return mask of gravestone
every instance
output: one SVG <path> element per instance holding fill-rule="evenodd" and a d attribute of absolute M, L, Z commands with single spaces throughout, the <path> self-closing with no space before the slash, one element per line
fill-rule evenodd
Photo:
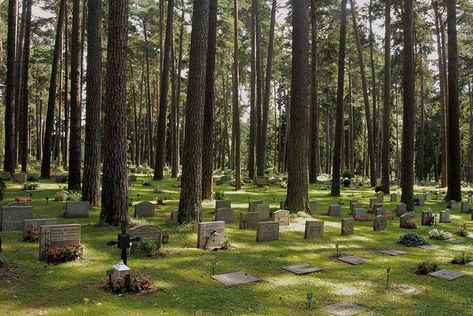
<path fill-rule="evenodd" d="M 366 216 L 367 214 L 365 209 L 363 208 L 356 208 L 353 210 L 353 214 L 354 218 L 356 218 L 362 216 Z"/>
<path fill-rule="evenodd" d="M 424 195 L 424 200 L 427 201 L 431 200 L 432 197 L 431 192 L 426 192 Z"/>
<path fill-rule="evenodd" d="M 373 222 L 373 230 L 378 232 L 386 230 L 387 224 L 387 222 L 385 216 L 379 215 L 377 216 L 376 216 Z"/>
<path fill-rule="evenodd" d="M 242 229 L 256 229 L 259 221 L 259 213 L 255 212 L 243 212 L 241 213 L 240 214 L 240 224 L 239 228 Z"/>
<path fill-rule="evenodd" d="M 40 226 L 47 225 L 57 225 L 58 221 L 56 218 L 47 218 L 43 219 L 27 219 L 22 222 L 24 223 L 23 230 L 23 238 L 27 237 L 27 232 L 30 231 L 38 229 L 39 231 L 40 227 Z"/>
<path fill-rule="evenodd" d="M 135 208 L 134 217 L 140 217 L 145 218 L 150 217 L 154 217 L 155 207 L 153 204 L 147 201 L 143 201 L 135 205 Z"/>
<path fill-rule="evenodd" d="M 218 249 L 222 248 L 225 238 L 224 234 L 225 230 L 225 222 L 221 221 L 217 221 L 213 222 L 204 222 L 198 223 L 198 228 L 197 235 L 198 233 L 197 244 L 197 248 L 202 249 Z"/>
<path fill-rule="evenodd" d="M 341 224 L 341 235 L 345 236 L 350 235 L 354 233 L 354 219 L 352 218 L 343 218 Z"/>
<path fill-rule="evenodd" d="M 60 224 L 58 225 L 48 225 L 40 226 L 40 234 L 39 257 L 40 259 L 44 259 L 50 249 L 61 247 L 72 246 L 80 246 L 81 228 L 81 224 Z"/>
<path fill-rule="evenodd" d="M 397 193 L 391 193 L 390 196 L 390 202 L 392 203 L 396 203 L 397 201 L 397 197 L 398 199 Z"/>
<path fill-rule="evenodd" d="M 129 186 L 133 185 L 131 184 L 137 181 L 137 179 L 136 175 L 132 174 L 133 175 L 129 175 L 128 178 L 128 186 Z"/>
<path fill-rule="evenodd" d="M 132 239 L 136 237 L 140 237 L 142 242 L 144 239 L 148 239 L 154 241 L 158 250 L 161 246 L 161 228 L 157 226 L 153 225 L 149 225 L 143 224 L 145 225 L 138 225 L 133 227 L 129 229 L 130 238 Z M 136 248 L 136 243 L 135 246 Z"/>
<path fill-rule="evenodd" d="M 375 204 L 377 204 L 379 200 L 378 199 L 377 197 L 373 198 L 370 198 L 369 203 L 369 208 L 371 209 L 373 208 Z"/>
<path fill-rule="evenodd" d="M 216 204 L 215 209 L 216 210 L 223 208 L 231 208 L 231 201 L 229 200 L 216 200 Z"/>
<path fill-rule="evenodd" d="M 24 173 L 14 173 L 12 177 L 12 182 L 18 184 L 24 184 L 27 180 L 27 175 Z"/>
<path fill-rule="evenodd" d="M 282 267 L 282 269 L 293 273 L 297 275 L 303 275 L 312 273 L 324 271 L 323 270 L 322 268 L 308 266 L 303 264 L 301 265 L 294 265 Z"/>
<path fill-rule="evenodd" d="M 174 222 L 178 222 L 178 210 L 176 210 L 172 212 L 171 211 L 170 220 Z"/>
<path fill-rule="evenodd" d="M 391 256 L 397 256 L 405 254 L 407 254 L 407 252 L 406 251 L 394 250 L 389 249 L 387 250 L 379 251 L 382 253 L 387 254 Z"/>
<path fill-rule="evenodd" d="M 315 214 L 317 206 L 317 202 L 313 200 L 312 200 L 310 201 L 309 202 L 309 208 L 313 215 L 314 214 Z"/>
<path fill-rule="evenodd" d="M 235 285 L 251 283 L 260 281 L 261 280 L 257 277 L 252 276 L 244 272 L 232 272 L 234 273 L 229 273 L 217 275 L 212 276 L 213 279 L 218 281 L 222 283 L 227 286 L 231 286 Z"/>
<path fill-rule="evenodd" d="M 263 176 L 256 176 L 255 179 L 255 183 L 257 187 L 259 187 L 270 186 L 270 181 L 269 177 Z"/>
<path fill-rule="evenodd" d="M 328 209 L 328 215 L 331 216 L 340 217 L 341 215 L 341 205 L 336 204 L 334 205 L 330 205 Z"/>
<path fill-rule="evenodd" d="M 280 208 L 281 210 L 285 210 L 286 208 L 286 200 L 281 200 L 280 203 Z"/>
<path fill-rule="evenodd" d="M 406 204 L 401 202 L 402 203 L 397 204 L 396 209 L 396 216 L 399 217 L 405 213 L 406 213 L 407 209 L 407 205 Z"/>
<path fill-rule="evenodd" d="M 410 228 L 407 225 L 407 221 L 412 220 L 414 219 L 414 215 L 413 212 L 409 212 L 401 215 L 400 220 L 400 228 Z"/>
<path fill-rule="evenodd" d="M 440 270 L 431 273 L 428 275 L 432 276 L 448 280 L 448 281 L 452 281 L 464 276 L 464 273 L 457 272 L 453 271 L 445 270 Z"/>
<path fill-rule="evenodd" d="M 440 247 L 440 246 L 432 244 L 427 244 L 429 245 L 421 245 L 418 247 L 424 249 L 428 250 L 432 250 L 439 249 Z"/>
<path fill-rule="evenodd" d="M 224 208 L 220 208 L 215 211 L 215 221 L 223 221 L 227 224 L 233 223 L 234 219 L 234 210 L 230 208 L 226 207 L 222 207 Z"/>
<path fill-rule="evenodd" d="M 338 260 L 348 263 L 352 265 L 360 265 L 368 261 L 367 259 L 361 257 L 355 256 L 341 256 L 343 257 L 339 257 Z"/>
<path fill-rule="evenodd" d="M 89 202 L 87 201 L 67 201 L 66 204 L 66 209 L 64 215 L 65 218 L 88 218 L 89 216 Z"/>
<path fill-rule="evenodd" d="M 461 204 L 461 213 L 469 213 L 469 208 L 473 206 L 468 202 L 466 201 L 462 201 Z"/>
<path fill-rule="evenodd" d="M 249 206 L 248 211 L 250 212 L 254 212 L 255 210 L 256 205 L 264 204 L 264 202 L 259 200 L 255 201 L 249 201 Z"/>
<path fill-rule="evenodd" d="M 421 225 L 424 226 L 430 226 L 432 225 L 434 221 L 433 214 L 431 210 L 426 210 L 428 211 L 422 211 L 421 216 Z"/>
<path fill-rule="evenodd" d="M 279 210 L 275 212 L 273 212 L 272 217 L 273 221 L 278 222 L 280 226 L 289 226 L 290 222 L 290 212 L 286 210 Z"/>
<path fill-rule="evenodd" d="M 440 211 L 439 222 L 440 223 L 450 223 L 449 212 L 449 210 L 443 210 L 445 211 Z"/>
<path fill-rule="evenodd" d="M 381 191 L 377 193 L 376 196 L 378 200 L 378 202 L 376 202 L 381 204 L 384 203 L 384 192 Z"/>
<path fill-rule="evenodd" d="M 386 216 L 386 212 L 385 210 L 381 208 L 376 208 L 374 212 L 375 216 Z"/>
<path fill-rule="evenodd" d="M 305 228 L 304 239 L 317 238 L 321 238 L 323 237 L 324 227 L 324 221 L 318 220 L 307 220 L 305 226 Z"/>
<path fill-rule="evenodd" d="M 447 203 L 447 207 L 452 209 L 456 208 L 457 204 L 457 201 L 453 200 L 452 200 L 448 202 Z"/>
<path fill-rule="evenodd" d="M 274 241 L 279 240 L 279 223 L 277 222 L 259 222 L 258 225 L 257 230 L 256 241 L 259 242 Z"/>
<path fill-rule="evenodd" d="M 353 211 L 355 207 L 355 205 L 359 205 L 358 202 L 359 201 L 355 199 L 351 199 L 353 200 L 350 200 L 350 211 Z"/>
<path fill-rule="evenodd" d="M 383 207 L 383 204 L 377 203 L 376 202 L 373 206 L 372 211 L 374 214 L 376 210 Z"/>
<path fill-rule="evenodd" d="M 259 219 L 260 221 L 264 220 L 268 220 L 270 217 L 270 209 L 269 205 L 263 204 L 258 204 L 254 207 L 254 211 L 258 213 L 259 215 Z"/>
<path fill-rule="evenodd" d="M 24 219 L 30 219 L 33 217 L 32 212 L 32 208 L 31 206 L 21 202 L 13 202 L 6 205 L 1 208 L 0 215 L 0 231 L 9 231 L 22 230 L 24 226 Z"/>

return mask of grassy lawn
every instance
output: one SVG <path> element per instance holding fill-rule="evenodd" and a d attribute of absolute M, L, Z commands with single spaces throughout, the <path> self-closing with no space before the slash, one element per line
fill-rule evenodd
<path fill-rule="evenodd" d="M 330 304 L 345 301 L 366 307 L 366 315 L 473 315 L 473 266 L 457 266 L 450 264 L 450 260 L 461 251 L 473 251 L 473 240 L 455 236 L 466 241 L 459 245 L 440 241 L 431 242 L 442 247 L 436 250 L 412 249 L 396 244 L 397 238 L 408 231 L 399 228 L 399 219 L 390 220 L 386 232 L 373 232 L 371 222 L 355 222 L 355 235 L 340 237 L 340 218 L 325 216 L 328 205 L 338 203 L 339 199 L 331 198 L 325 185 L 310 186 L 310 197 L 318 202 L 315 218 L 325 221 L 324 239 L 303 240 L 303 232 L 281 231 L 279 242 L 255 243 L 256 230 L 238 230 L 239 212 L 247 210 L 248 199 L 259 199 L 271 204 L 272 210 L 277 210 L 285 194 L 285 189 L 257 190 L 251 185 L 246 185 L 241 192 L 235 192 L 228 186 L 214 188 L 225 191 L 226 198 L 231 199 L 235 210 L 235 223 L 226 226 L 226 232 L 233 246 L 230 250 L 214 252 L 196 249 L 196 231 L 191 227 L 180 227 L 167 220 L 169 213 L 177 207 L 179 192 L 173 185 L 176 181 L 153 182 L 151 186 L 142 186 L 141 181 L 144 177 L 139 177 L 129 194 L 133 201 L 166 198 L 166 206 L 156 212 L 156 217 L 146 221 L 160 226 L 170 234 L 170 243 L 163 248 L 164 258 L 141 259 L 131 256 L 128 265 L 132 268 L 153 276 L 156 292 L 138 296 L 115 296 L 99 287 L 105 279 L 105 272 L 119 260 L 119 250 L 106 245 L 107 241 L 115 239 L 119 229 L 97 225 L 100 209 L 93 209 L 89 219 L 66 219 L 61 217 L 66 204 L 53 201 L 54 192 L 58 190 L 60 185 L 52 182 L 40 181 L 39 192 L 33 193 L 33 214 L 35 218 L 58 217 L 60 223 L 79 223 L 83 226 L 81 242 L 85 249 L 83 260 L 54 266 L 38 261 L 38 243 L 21 242 L 21 232 L 2 232 L 4 254 L 10 261 L 13 269 L 0 277 L 0 315 L 187 315 L 193 315 L 195 311 L 202 310 L 204 315 L 323 315 L 320 309 Z M 412 271 L 417 264 L 426 260 L 436 261 L 443 268 L 463 272 L 467 275 L 455 281 L 415 275 Z M 243 271 L 261 278 L 259 283 L 233 287 L 225 287 L 211 278 L 212 260 L 216 260 L 216 273 Z M 367 189 L 343 190 L 343 216 L 348 217 L 349 198 L 356 198 L 365 205 L 375 191 Z M 302 263 L 324 268 L 322 273 L 299 276 L 280 270 L 281 266 Z M 473 232 L 471 214 L 460 214 L 459 205 L 451 215 L 452 223 L 439 225 L 441 229 L 452 232 L 461 224 L 466 223 Z M 351 266 L 330 258 L 335 252 L 337 241 L 343 254 L 358 255 L 370 261 L 360 266 Z M 11 202 L 17 195 L 25 195 L 20 186 L 8 183 L 8 190 L 2 205 Z M 396 284 L 408 284 L 422 291 L 417 295 L 402 294 Z M 384 249 L 398 249 L 408 251 L 407 255 L 392 257 L 377 252 Z M 213 201 L 204 201 L 204 219 L 210 221 L 213 216 Z M 316 303 L 315 309 L 309 310 L 306 306 L 306 292 L 312 292 Z M 384 289 L 387 267 L 392 267 L 391 279 L 393 286 L 388 290 Z M 428 201 L 425 207 L 438 211 L 444 207 L 444 202 Z M 430 227 L 419 227 L 415 231 L 427 238 Z M 395 214 L 395 204 L 385 203 L 385 207 L 391 214 Z M 162 196 L 152 192 L 158 186 L 166 192 Z M 415 188 L 419 192 L 434 188 Z M 415 219 L 420 226 L 420 211 Z"/>

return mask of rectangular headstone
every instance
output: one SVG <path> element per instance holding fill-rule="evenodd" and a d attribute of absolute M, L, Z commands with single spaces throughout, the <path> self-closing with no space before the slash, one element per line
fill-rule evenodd
<path fill-rule="evenodd" d="M 353 210 L 353 214 L 355 218 L 362 216 L 366 216 L 367 214 L 366 210 L 363 208 L 356 208 Z"/>
<path fill-rule="evenodd" d="M 25 203 L 17 202 L 13 202 L 2 207 L 0 213 L 0 231 L 9 231 L 22 230 L 24 225 L 24 219 L 31 219 L 33 216 L 32 211 L 32 207 Z"/>
<path fill-rule="evenodd" d="M 376 194 L 378 201 L 377 203 L 381 203 L 380 204 L 384 203 L 384 192 L 381 191 Z"/>
<path fill-rule="evenodd" d="M 134 238 L 137 237 L 141 238 L 141 241 L 145 240 L 143 239 L 148 239 L 154 241 L 158 250 L 161 246 L 161 228 L 157 226 L 153 225 L 148 225 L 144 224 L 142 225 L 138 225 L 133 227 L 129 229 L 130 238 Z"/>
<path fill-rule="evenodd" d="M 231 201 L 229 200 L 216 200 L 216 204 L 215 209 L 216 210 L 223 208 L 231 208 Z"/>
<path fill-rule="evenodd" d="M 170 220 L 174 222 L 178 222 L 178 210 L 174 210 L 176 211 L 172 211 L 170 215 Z"/>
<path fill-rule="evenodd" d="M 386 216 L 386 211 L 382 208 L 376 208 L 374 212 L 375 216 L 380 216 L 378 215 L 385 216 Z"/>
<path fill-rule="evenodd" d="M 317 206 L 317 202 L 315 200 L 311 200 L 310 202 L 309 200 L 309 208 L 313 215 L 314 214 L 315 214 Z"/>
<path fill-rule="evenodd" d="M 341 222 L 341 233 L 343 236 L 350 235 L 354 233 L 354 219 L 352 218 L 343 218 Z"/>
<path fill-rule="evenodd" d="M 220 208 L 215 211 L 215 221 L 223 221 L 227 224 L 229 224 L 233 223 L 234 219 L 234 210 L 230 208 L 226 207 L 222 207 L 224 208 Z"/>
<path fill-rule="evenodd" d="M 440 270 L 431 273 L 428 275 L 432 276 L 445 279 L 449 281 L 452 281 L 464 276 L 464 273 L 457 272 L 453 271 L 445 270 Z"/>
<path fill-rule="evenodd" d="M 286 210 L 280 210 L 273 212 L 272 217 L 273 221 L 278 222 L 280 226 L 289 226 L 290 222 L 290 212 Z"/>
<path fill-rule="evenodd" d="M 137 179 L 136 175 L 133 174 L 128 176 L 128 181 L 129 185 L 130 185 L 135 182 L 137 181 Z"/>
<path fill-rule="evenodd" d="M 324 271 L 323 270 L 322 268 L 314 267 L 303 265 L 290 265 L 292 266 L 288 266 L 282 267 L 282 269 L 293 273 L 297 275 L 303 275 L 312 273 Z"/>
<path fill-rule="evenodd" d="M 390 202 L 392 203 L 396 203 L 397 201 L 397 197 L 398 199 L 397 193 L 391 193 L 390 196 Z"/>
<path fill-rule="evenodd" d="M 414 214 L 412 212 L 408 212 L 401 215 L 400 220 L 400 228 L 410 228 L 407 226 L 407 222 L 414 219 Z"/>
<path fill-rule="evenodd" d="M 73 246 L 80 246 L 81 228 L 81 224 L 61 224 L 59 225 L 48 225 L 40 226 L 40 234 L 39 257 L 40 259 L 44 259 L 46 256 L 49 250 L 60 247 Z"/>
<path fill-rule="evenodd" d="M 254 211 L 258 213 L 259 215 L 259 220 L 261 221 L 270 219 L 270 209 L 269 205 L 263 204 L 259 204 L 254 207 Z"/>
<path fill-rule="evenodd" d="M 259 221 L 259 213 L 255 212 L 243 212 L 241 213 L 240 214 L 240 224 L 239 228 L 242 229 L 256 229 Z"/>
<path fill-rule="evenodd" d="M 260 187 L 269 186 L 270 186 L 270 181 L 269 177 L 263 176 L 256 176 L 255 178 L 255 182 L 256 186 Z"/>
<path fill-rule="evenodd" d="M 154 217 L 155 207 L 153 204 L 147 201 L 143 201 L 135 205 L 135 210 L 134 217 L 142 217 L 140 218 Z"/>
<path fill-rule="evenodd" d="M 468 202 L 462 201 L 461 204 L 461 213 L 469 213 L 469 208 L 473 206 Z"/>
<path fill-rule="evenodd" d="M 406 213 L 407 209 L 407 205 L 406 204 L 401 202 L 402 203 L 397 204 L 396 209 L 396 216 L 399 217 L 405 213 Z"/>
<path fill-rule="evenodd" d="M 249 206 L 248 211 L 250 212 L 254 212 L 255 210 L 256 205 L 263 204 L 264 204 L 264 202 L 259 200 L 254 200 L 256 201 L 251 201 L 249 202 Z"/>
<path fill-rule="evenodd" d="M 377 203 L 376 202 L 373 206 L 372 211 L 373 213 L 378 209 L 383 207 L 383 204 Z"/>
<path fill-rule="evenodd" d="M 443 210 L 445 211 L 440 211 L 439 222 L 440 223 L 450 223 L 449 210 Z"/>
<path fill-rule="evenodd" d="M 87 201 L 67 201 L 66 204 L 66 209 L 64 215 L 65 218 L 88 218 L 89 216 L 89 202 Z"/>
<path fill-rule="evenodd" d="M 23 238 L 27 237 L 27 232 L 30 231 L 38 229 L 39 231 L 40 227 L 40 226 L 47 225 L 56 225 L 58 222 L 57 218 L 47 218 L 43 219 L 27 219 L 22 222 L 24 222 L 23 231 Z"/>
<path fill-rule="evenodd" d="M 279 223 L 277 222 L 259 222 L 258 225 L 257 230 L 256 241 L 259 242 L 274 241 L 279 240 Z"/>
<path fill-rule="evenodd" d="M 387 224 L 387 222 L 385 216 L 379 215 L 377 216 L 376 216 L 373 222 L 373 230 L 378 232 L 386 230 Z"/>
<path fill-rule="evenodd" d="M 424 226 L 429 226 L 433 225 L 434 220 L 432 211 L 430 210 L 426 210 L 428 211 L 422 211 L 421 216 L 421 225 Z"/>
<path fill-rule="evenodd" d="M 391 256 L 397 256 L 405 254 L 407 254 L 407 252 L 398 250 L 392 250 L 391 249 L 387 250 L 379 251 L 382 253 L 387 254 Z"/>
<path fill-rule="evenodd" d="M 431 192 L 426 192 L 424 195 L 424 200 L 427 201 L 431 200 L 432 197 Z"/>
<path fill-rule="evenodd" d="M 377 197 L 373 198 L 370 198 L 369 203 L 369 208 L 371 209 L 373 208 L 376 203 L 377 205 L 379 201 Z"/>
<path fill-rule="evenodd" d="M 214 222 L 204 222 L 198 223 L 198 229 L 197 236 L 198 234 L 197 243 L 197 248 L 204 249 L 218 249 L 222 248 L 225 238 L 224 234 L 225 232 L 225 222 L 221 221 Z"/>
<path fill-rule="evenodd" d="M 317 238 L 321 238 L 323 237 L 324 227 L 324 221 L 318 220 L 307 220 L 305 226 L 305 228 L 304 239 Z"/>
<path fill-rule="evenodd" d="M 330 205 L 328 209 L 328 215 L 331 216 L 340 217 L 341 215 L 341 205 L 336 204 L 334 205 Z"/>
<path fill-rule="evenodd" d="M 286 208 L 286 200 L 281 200 L 280 203 L 280 208 L 281 210 L 285 210 Z"/>

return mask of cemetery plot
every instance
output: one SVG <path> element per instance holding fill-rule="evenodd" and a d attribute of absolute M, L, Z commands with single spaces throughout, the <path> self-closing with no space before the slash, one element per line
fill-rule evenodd
<path fill-rule="evenodd" d="M 301 265 L 294 265 L 282 267 L 282 269 L 293 273 L 299 275 L 309 274 L 311 273 L 320 272 L 324 270 L 322 268 L 307 266 L 303 264 Z"/>
<path fill-rule="evenodd" d="M 317 238 L 321 238 L 323 237 L 324 227 L 324 221 L 316 220 L 307 220 L 305 226 L 305 228 L 304 239 Z"/>
<path fill-rule="evenodd" d="M 64 224 L 62 225 L 46 225 L 40 227 L 40 234 L 39 257 L 40 259 L 44 259 L 46 256 L 49 250 L 60 247 L 73 246 L 80 246 L 81 228 L 81 224 Z"/>
<path fill-rule="evenodd" d="M 225 222 L 221 221 L 216 222 L 202 222 L 198 224 L 198 229 L 197 248 L 204 249 L 218 249 L 222 248 L 225 238 L 224 234 L 225 230 Z"/>
<path fill-rule="evenodd" d="M 257 242 L 274 241 L 279 240 L 279 223 L 277 222 L 262 222 L 258 223 L 256 240 Z"/>
<path fill-rule="evenodd" d="M 342 256 L 337 259 L 343 262 L 348 263 L 352 265 L 360 265 L 364 263 L 368 262 L 368 260 L 364 258 L 356 256 Z"/>
<path fill-rule="evenodd" d="M 388 249 L 390 250 L 383 250 L 379 252 L 386 254 L 387 254 L 391 256 L 397 256 L 405 254 L 407 254 L 407 252 L 398 250 L 392 250 Z"/>
<path fill-rule="evenodd" d="M 59 221 L 55 218 L 49 218 L 45 219 L 32 219 L 24 220 L 23 237 L 24 239 L 29 231 L 39 230 L 40 226 L 47 225 L 56 225 Z"/>
<path fill-rule="evenodd" d="M 430 244 L 428 245 L 423 245 L 419 246 L 419 248 L 426 249 L 426 250 L 430 250 L 439 249 L 440 247 L 441 246 Z"/>
<path fill-rule="evenodd" d="M 87 201 L 75 201 L 73 202 L 70 201 L 66 202 L 66 209 L 64 215 L 64 217 L 69 218 L 88 218 L 89 216 L 89 202 Z"/>
<path fill-rule="evenodd" d="M 403 294 L 408 295 L 417 295 L 421 293 L 422 293 L 422 291 L 412 286 L 405 284 L 400 284 L 395 287 Z"/>
<path fill-rule="evenodd" d="M 440 278 L 445 279 L 451 281 L 455 280 L 465 275 L 463 273 L 447 270 L 438 270 L 440 271 L 433 272 L 429 274 L 431 276 Z"/>
<path fill-rule="evenodd" d="M 143 201 L 145 202 L 141 202 L 135 205 L 135 211 L 134 216 L 137 217 L 141 217 L 143 218 L 148 217 L 152 217 L 154 216 L 155 206 L 151 203 L 147 201 Z"/>
<path fill-rule="evenodd" d="M 213 279 L 218 281 L 222 283 L 227 286 L 232 286 L 236 285 L 252 283 L 261 281 L 260 278 L 250 275 L 245 272 L 232 272 L 234 273 L 229 273 L 216 275 L 212 276 Z"/>

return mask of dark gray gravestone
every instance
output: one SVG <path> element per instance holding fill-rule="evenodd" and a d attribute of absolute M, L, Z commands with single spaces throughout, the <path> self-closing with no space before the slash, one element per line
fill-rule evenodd
<path fill-rule="evenodd" d="M 240 229 L 256 229 L 259 221 L 259 213 L 255 212 L 243 212 L 241 213 L 240 214 Z"/>
<path fill-rule="evenodd" d="M 433 220 L 433 214 L 431 210 L 426 210 L 428 211 L 422 211 L 421 216 L 421 225 L 424 226 L 430 226 L 432 225 L 434 221 Z"/>
<path fill-rule="evenodd" d="M 373 198 L 370 198 L 369 203 L 369 207 L 371 210 L 374 206 L 374 205 L 379 203 L 379 201 L 377 197 Z"/>
<path fill-rule="evenodd" d="M 316 220 L 307 220 L 306 223 L 305 228 L 304 239 L 317 238 L 321 238 L 323 237 L 324 227 L 324 221 Z"/>
<path fill-rule="evenodd" d="M 457 201 L 453 200 L 451 200 L 451 201 L 447 203 L 447 207 L 451 208 L 452 209 L 456 208 L 457 204 Z"/>
<path fill-rule="evenodd" d="M 340 217 L 341 215 L 341 205 L 336 204 L 334 205 L 330 205 L 328 209 L 328 215 L 331 216 Z"/>
<path fill-rule="evenodd" d="M 401 202 L 402 203 L 397 204 L 396 209 L 396 216 L 399 217 L 405 213 L 406 213 L 407 209 L 407 205 L 406 204 Z"/>
<path fill-rule="evenodd" d="M 24 222 L 23 231 L 23 238 L 25 238 L 27 234 L 28 231 L 39 230 L 40 226 L 47 225 L 56 225 L 58 222 L 57 218 L 46 218 L 44 219 L 27 219 L 22 222 Z"/>
<path fill-rule="evenodd" d="M 232 272 L 234 273 L 229 273 L 217 275 L 212 276 L 213 279 L 218 281 L 228 286 L 251 283 L 260 281 L 261 280 L 257 277 L 252 276 L 244 272 Z"/>
<path fill-rule="evenodd" d="M 153 204 L 147 201 L 143 201 L 135 205 L 135 211 L 134 216 L 137 217 L 141 217 L 145 218 L 150 217 L 154 217 L 155 207 Z"/>
<path fill-rule="evenodd" d="M 353 210 L 353 214 L 355 218 L 360 217 L 358 216 L 363 216 L 367 215 L 366 210 L 363 208 L 356 208 Z"/>
<path fill-rule="evenodd" d="M 257 242 L 261 242 L 274 241 L 279 240 L 279 223 L 277 222 L 260 222 L 258 223 L 256 239 Z"/>
<path fill-rule="evenodd" d="M 282 269 L 293 273 L 299 275 L 303 275 L 312 273 L 324 271 L 323 270 L 322 268 L 307 266 L 303 264 L 301 265 L 294 265 L 282 267 Z"/>
<path fill-rule="evenodd" d="M 377 203 L 376 202 L 373 206 L 373 210 L 372 208 L 373 213 L 378 209 L 383 207 L 383 204 Z"/>
<path fill-rule="evenodd" d="M 355 199 L 351 199 L 353 200 L 350 200 L 350 210 L 353 211 L 355 203 L 357 205 L 359 205 L 358 202 L 359 201 Z"/>
<path fill-rule="evenodd" d="M 378 201 L 377 203 L 381 204 L 384 203 L 384 192 L 381 191 L 376 194 Z"/>
<path fill-rule="evenodd" d="M 178 222 L 178 210 L 176 210 L 172 212 L 171 213 L 170 217 L 171 221 L 176 222 Z"/>
<path fill-rule="evenodd" d="M 341 222 L 341 234 L 344 236 L 350 235 L 354 233 L 354 219 L 352 218 L 343 218 Z"/>
<path fill-rule="evenodd" d="M 225 230 L 225 222 L 221 221 L 215 222 L 204 222 L 198 223 L 198 229 L 197 236 L 198 234 L 197 243 L 197 248 L 204 249 L 218 249 L 222 248 L 225 238 L 224 234 Z"/>
<path fill-rule="evenodd" d="M 407 252 L 398 250 L 384 250 L 379 252 L 386 254 L 387 254 L 391 256 L 397 256 L 405 254 L 407 254 Z"/>
<path fill-rule="evenodd" d="M 273 212 L 272 217 L 273 221 L 278 222 L 280 226 L 289 226 L 290 222 L 290 212 L 286 210 L 279 210 L 275 212 Z"/>
<path fill-rule="evenodd" d="M 473 206 L 470 203 L 463 201 L 461 203 L 461 213 L 469 213 L 469 208 Z"/>
<path fill-rule="evenodd" d="M 216 200 L 216 204 L 215 209 L 216 210 L 223 208 L 231 208 L 231 201 L 229 200 Z"/>
<path fill-rule="evenodd" d="M 158 250 L 161 246 L 161 228 L 157 226 L 153 225 L 138 225 L 134 227 L 133 227 L 129 230 L 130 238 L 134 238 L 137 237 L 141 238 L 141 241 L 145 240 L 143 239 L 148 239 L 154 241 Z"/>
<path fill-rule="evenodd" d="M 410 228 L 408 227 L 407 226 L 407 221 L 415 219 L 414 218 L 414 214 L 411 212 L 407 212 L 409 213 L 402 214 L 400 218 L 400 228 Z"/>
<path fill-rule="evenodd" d="M 352 265 L 360 265 L 368 261 L 367 259 L 361 257 L 355 256 L 343 256 L 338 258 L 340 261 L 348 263 Z"/>
<path fill-rule="evenodd" d="M 132 175 L 134 174 L 130 175 L 129 174 L 128 180 L 128 184 L 131 185 L 133 183 L 137 181 L 137 179 L 136 175 Z"/>
<path fill-rule="evenodd" d="M 398 199 L 397 193 L 391 193 L 390 196 L 390 202 L 392 203 L 396 203 L 397 201 L 397 197 Z"/>
<path fill-rule="evenodd" d="M 373 223 L 373 230 L 378 232 L 386 230 L 387 224 L 387 222 L 385 216 L 381 215 L 379 215 L 375 217 Z"/>
<path fill-rule="evenodd" d="M 249 203 L 249 207 L 248 211 L 250 212 L 254 212 L 255 210 L 256 205 L 263 204 L 264 204 L 264 202 L 259 200 L 255 201 L 250 201 Z"/>
<path fill-rule="evenodd" d="M 450 223 L 449 212 L 449 210 L 443 210 L 445 211 L 440 211 L 439 222 L 440 223 Z"/>
<path fill-rule="evenodd" d="M 89 202 L 87 201 L 70 201 L 66 202 L 66 209 L 64 215 L 64 217 L 69 218 L 88 218 L 89 216 Z"/>
<path fill-rule="evenodd" d="M 464 274 L 464 273 L 455 272 L 455 271 L 444 270 L 440 270 L 431 273 L 428 275 L 444 279 L 451 281 L 455 280 L 465 275 Z"/>
<path fill-rule="evenodd" d="M 280 203 L 280 209 L 285 210 L 286 208 L 286 200 L 281 200 Z"/>
<path fill-rule="evenodd" d="M 222 207 L 224 208 L 220 208 L 215 211 L 215 221 L 223 221 L 227 224 L 233 223 L 234 219 L 234 210 L 230 208 L 226 207 Z"/>
<path fill-rule="evenodd" d="M 48 225 L 40 226 L 40 234 L 39 257 L 40 259 L 44 259 L 46 256 L 49 250 L 60 247 L 73 246 L 80 246 L 81 228 L 81 224 L 63 224 L 61 225 Z"/>
<path fill-rule="evenodd" d="M 259 187 L 270 186 L 270 181 L 269 177 L 263 176 L 257 176 L 255 179 L 255 185 Z"/>
<path fill-rule="evenodd" d="M 310 201 L 309 202 L 309 208 L 313 215 L 314 214 L 315 214 L 317 206 L 317 202 L 313 200 L 312 200 Z"/>
<path fill-rule="evenodd" d="M 424 195 L 424 201 L 428 201 L 431 200 L 432 197 L 431 192 L 426 192 Z"/>
<path fill-rule="evenodd" d="M 2 207 L 0 213 L 0 231 L 9 231 L 22 230 L 24 225 L 24 219 L 30 219 L 33 217 L 32 212 L 32 207 L 25 203 L 19 202 L 13 202 Z"/>
<path fill-rule="evenodd" d="M 259 204 L 254 207 L 254 211 L 258 213 L 259 215 L 259 220 L 261 221 L 270 219 L 270 209 L 269 205 L 263 204 Z"/>
<path fill-rule="evenodd" d="M 376 216 L 386 216 L 386 211 L 382 208 L 378 208 L 374 210 L 375 217 Z"/>

